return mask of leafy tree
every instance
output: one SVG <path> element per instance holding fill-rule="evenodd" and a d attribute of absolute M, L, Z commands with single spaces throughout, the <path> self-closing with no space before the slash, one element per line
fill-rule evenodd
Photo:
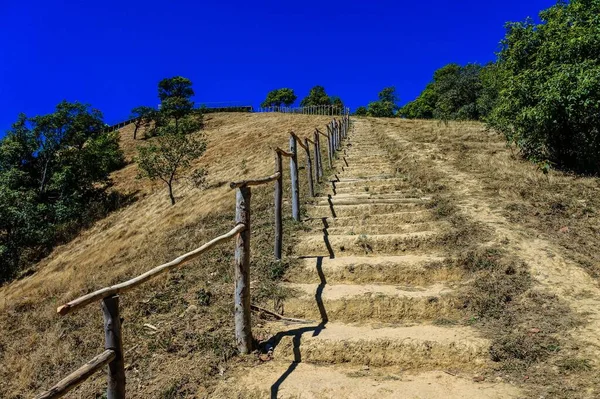
<path fill-rule="evenodd" d="M 332 102 L 330 97 L 326 94 L 324 86 L 317 86 L 312 87 L 307 96 L 301 101 L 300 105 L 303 107 L 314 106 L 331 105 Z"/>
<path fill-rule="evenodd" d="M 455 64 L 449 64 L 435 71 L 433 80 L 425 89 L 417 99 L 405 105 L 400 111 L 400 115 L 410 118 L 420 118 L 424 119 L 433 118 L 444 120 L 477 120 L 481 118 L 481 109 L 478 104 L 478 100 L 483 90 L 483 85 L 481 79 L 481 73 L 484 68 L 477 64 L 469 64 L 462 66 Z"/>
<path fill-rule="evenodd" d="M 488 119 L 490 125 L 504 133 L 509 143 L 515 144 L 527 158 L 543 164 L 547 161 L 563 167 L 581 172 L 600 173 L 600 55 L 600 0 L 572 0 L 568 2 L 561 2 L 540 13 L 541 24 L 535 24 L 530 20 L 508 24 L 498 61 L 504 77 L 502 87 L 495 107 Z"/>
<path fill-rule="evenodd" d="M 160 136 L 147 146 L 138 147 L 138 156 L 137 160 L 140 177 L 144 177 L 154 180 L 160 180 L 167 184 L 170 201 L 173 206 L 175 203 L 175 198 L 173 194 L 173 183 L 178 180 L 181 176 L 182 169 L 189 167 L 191 161 L 201 156 L 206 151 L 206 142 L 200 137 L 194 137 L 190 135 L 182 134 L 173 130 Z"/>
<path fill-rule="evenodd" d="M 335 109 L 340 110 L 344 110 L 345 108 L 344 104 L 340 97 L 336 96 L 332 96 L 334 97 L 331 97 L 331 104 Z"/>
<path fill-rule="evenodd" d="M 354 115 L 359 116 L 366 116 L 368 115 L 368 111 L 366 107 L 362 106 L 358 106 L 360 107 L 357 107 L 354 113 Z"/>
<path fill-rule="evenodd" d="M 144 106 L 140 106 L 135 108 L 131 112 L 130 119 L 135 119 L 134 124 L 135 127 L 134 132 L 134 137 L 133 135 L 134 141 L 137 137 L 137 133 L 140 127 L 147 127 L 152 121 L 156 115 L 156 110 L 150 107 Z"/>
<path fill-rule="evenodd" d="M 166 78 L 160 81 L 158 85 L 158 96 L 161 101 L 160 110 L 160 116 L 166 118 L 173 119 L 177 127 L 180 119 L 190 114 L 194 107 L 194 103 L 190 98 L 195 95 L 192 87 L 192 83 L 189 79 L 179 76 L 170 78 Z"/>
<path fill-rule="evenodd" d="M 266 98 L 261 105 L 261 107 L 270 107 L 274 106 L 277 107 L 286 106 L 290 106 L 296 101 L 297 97 L 295 94 L 293 89 L 285 88 L 273 90 L 268 93 Z"/>
<path fill-rule="evenodd" d="M 398 98 L 395 93 L 395 87 L 386 87 L 378 94 L 379 100 L 369 103 L 367 113 L 369 116 L 380 117 L 394 117 L 396 112 L 399 108 L 396 104 Z"/>
<path fill-rule="evenodd" d="M 54 113 L 28 118 L 22 113 L 0 143 L 0 266 L 0 280 L 11 278 L 21 265 L 36 259 L 57 243 L 69 238 L 80 228 L 96 218 L 106 207 L 106 190 L 110 185 L 109 173 L 122 165 L 123 155 L 119 147 L 117 132 L 106 133 L 101 113 L 84 104 L 63 102 L 58 104 Z"/>

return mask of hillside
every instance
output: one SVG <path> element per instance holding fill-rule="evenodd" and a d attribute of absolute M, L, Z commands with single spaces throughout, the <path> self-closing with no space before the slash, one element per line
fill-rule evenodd
<path fill-rule="evenodd" d="M 254 317 L 254 333 L 264 352 L 259 356 L 235 357 L 232 326 L 232 249 L 227 245 L 173 273 L 122 297 L 128 396 L 136 398 L 220 397 L 397 397 L 398 391 L 415 398 L 595 398 L 600 392 L 600 338 L 600 254 L 595 250 L 600 243 L 600 180 L 552 172 L 547 176 L 512 153 L 499 135 L 486 131 L 482 124 L 356 117 L 342 156 L 336 163 L 332 182 L 319 188 L 319 198 L 303 202 L 305 221 L 301 226 L 286 219 L 284 267 L 270 261 L 272 241 L 272 190 L 254 190 L 252 288 L 253 302 L 311 322 L 300 326 Z M 131 204 L 98 223 L 40 263 L 33 275 L 0 288 L 0 398 L 31 397 L 101 351 L 103 345 L 100 309 L 94 306 L 61 318 L 55 314 L 56 306 L 94 289 L 129 278 L 193 248 L 233 226 L 234 195 L 226 184 L 233 179 L 268 175 L 274 170 L 270 147 L 286 147 L 289 129 L 303 136 L 328 123 L 329 117 L 264 114 L 213 114 L 206 117 L 207 152 L 198 163 L 208 169 L 208 187 L 201 191 L 180 184 L 176 189 L 177 205 L 170 207 L 164 187 L 137 180 L 133 163 L 114 173 L 115 189 L 135 196 Z M 72 393 L 71 397 L 101 397 L 106 378 L 100 372 Z M 129 160 L 136 151 L 130 126 L 123 128 L 121 143 Z"/>
<path fill-rule="evenodd" d="M 38 265 L 36 274 L 0 288 L 1 339 L 0 344 L 0 398 L 27 396 L 51 385 L 95 355 L 103 348 L 102 329 L 102 315 L 98 305 L 64 318 L 56 316 L 56 307 L 60 304 L 95 289 L 130 278 L 159 264 L 172 259 L 229 230 L 234 226 L 233 217 L 236 196 L 227 184 L 234 179 L 264 176 L 273 173 L 274 163 L 271 149 L 280 146 L 286 149 L 290 130 L 311 135 L 317 125 L 323 127 L 331 118 L 315 116 L 264 114 L 211 114 L 206 117 L 205 133 L 209 147 L 199 163 L 208 169 L 207 189 L 200 191 L 181 182 L 176 188 L 177 205 L 171 207 L 164 186 L 136 179 L 136 166 L 131 164 L 113 174 L 116 189 L 126 193 L 133 193 L 137 199 L 132 204 L 102 220 L 68 244 L 59 247 Z M 219 303 L 218 291 L 213 285 L 224 284 L 223 304 L 229 304 L 231 294 L 227 277 L 221 275 L 218 282 L 197 282 L 187 291 L 179 292 L 173 302 L 161 301 L 172 277 L 146 286 L 123 300 L 126 323 L 132 328 L 125 338 L 125 347 L 132 348 L 139 342 L 136 333 L 144 334 L 143 323 L 157 323 L 145 317 L 146 313 L 153 313 L 154 302 L 161 302 L 162 311 L 175 318 L 181 313 L 180 302 L 200 287 L 211 290 Z M 134 155 L 137 143 L 132 140 L 132 125 L 121 129 L 121 142 L 128 160 Z M 173 369 L 164 359 L 153 359 L 146 353 L 139 359 L 150 368 Z M 81 392 L 101 392 L 105 376 L 97 375 L 91 384 L 82 386 Z M 255 190 L 256 216 L 260 214 L 260 190 Z M 193 271 L 209 261 L 199 261 L 185 268 Z M 265 203 L 272 202 L 272 191 L 264 189 Z M 223 273 L 232 275 L 231 263 L 227 263 Z M 166 382 L 154 382 L 152 389 L 160 389 Z M 141 389 L 137 397 L 148 397 L 148 391 Z M 263 221 L 268 224 L 271 211 L 269 207 Z M 128 388 L 135 395 L 135 384 L 130 384 Z M 202 276 L 209 273 L 202 269 Z"/>

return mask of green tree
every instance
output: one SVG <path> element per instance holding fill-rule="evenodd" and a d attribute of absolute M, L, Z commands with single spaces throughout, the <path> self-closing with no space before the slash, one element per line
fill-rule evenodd
<path fill-rule="evenodd" d="M 354 113 L 354 115 L 359 116 L 367 116 L 368 114 L 368 110 L 367 108 L 363 106 L 358 106 L 360 107 L 357 107 Z"/>
<path fill-rule="evenodd" d="M 379 100 L 369 103 L 367 113 L 369 116 L 378 117 L 394 117 L 396 112 L 399 108 L 397 105 L 398 97 L 396 96 L 396 92 L 395 87 L 386 87 L 378 94 Z"/>
<path fill-rule="evenodd" d="M 134 137 L 133 135 L 134 141 L 137 137 L 137 133 L 140 127 L 147 127 L 152 121 L 156 115 L 156 110 L 150 107 L 144 106 L 140 106 L 135 108 L 131 111 L 130 119 L 135 119 L 133 123 L 134 123 Z"/>
<path fill-rule="evenodd" d="M 190 114 L 194 106 L 194 102 L 190 99 L 195 94 L 192 87 L 192 83 L 189 79 L 179 76 L 170 78 L 166 78 L 160 81 L 158 85 L 158 96 L 161 101 L 160 108 L 160 117 L 174 120 L 176 128 L 180 119 Z"/>
<path fill-rule="evenodd" d="M 585 173 L 600 173 L 600 165 L 600 51 L 600 0 L 573 0 L 568 2 L 561 2 L 540 13 L 541 23 L 536 24 L 530 20 L 508 24 L 498 62 L 503 74 L 503 83 L 495 106 L 488 119 L 490 126 L 503 132 L 509 143 L 515 144 L 528 159 L 545 164 L 549 162 L 562 167 Z"/>
<path fill-rule="evenodd" d="M 296 101 L 297 97 L 295 94 L 293 89 L 285 88 L 273 90 L 268 93 L 266 98 L 261 105 L 261 107 L 273 107 L 290 106 Z"/>
<path fill-rule="evenodd" d="M 167 185 L 169 197 L 172 205 L 176 204 L 173 192 L 173 184 L 181 178 L 182 169 L 188 168 L 193 160 L 201 156 L 206 151 L 206 142 L 201 137 L 183 134 L 173 131 L 161 135 L 152 142 L 145 146 L 138 147 L 138 155 L 137 160 L 139 171 L 139 176 L 162 181 Z"/>
<path fill-rule="evenodd" d="M 301 101 L 300 105 L 303 107 L 314 106 L 331 105 L 331 98 L 327 95 L 323 86 L 319 86 L 317 85 L 310 89 L 309 94 Z"/>
<path fill-rule="evenodd" d="M 54 113 L 28 118 L 22 113 L 0 143 L 0 266 L 0 280 L 10 278 L 22 265 L 43 255 L 54 245 L 69 238 L 81 227 L 90 222 L 106 209 L 106 190 L 110 185 L 109 173 L 123 164 L 123 154 L 118 146 L 118 132 L 105 133 L 101 113 L 84 104 L 63 102 L 58 104 Z"/>
<path fill-rule="evenodd" d="M 435 71 L 433 79 L 417 99 L 407 104 L 400 110 L 399 114 L 404 117 L 425 119 L 434 118 L 442 120 L 477 120 L 482 117 L 479 99 L 483 91 L 483 85 L 481 79 L 482 67 L 477 64 L 469 64 L 462 66 L 455 64 L 449 64 Z"/>

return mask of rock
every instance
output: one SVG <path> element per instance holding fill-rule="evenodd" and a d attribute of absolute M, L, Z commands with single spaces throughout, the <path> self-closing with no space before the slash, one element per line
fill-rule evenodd
<path fill-rule="evenodd" d="M 370 368 L 368 365 L 364 365 L 362 368 L 363 371 L 367 371 L 371 369 Z"/>
<path fill-rule="evenodd" d="M 530 334 L 536 334 L 541 332 L 541 330 L 537 328 L 531 328 L 529 331 Z"/>
<path fill-rule="evenodd" d="M 486 379 L 485 378 L 484 376 L 477 375 L 473 377 L 473 381 L 476 382 L 482 382 Z"/>

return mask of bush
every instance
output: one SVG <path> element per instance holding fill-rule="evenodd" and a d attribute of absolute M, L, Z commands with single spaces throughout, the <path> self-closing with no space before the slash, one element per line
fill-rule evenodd
<path fill-rule="evenodd" d="M 574 0 L 570 2 L 562 2 L 540 13 L 541 24 L 534 24 L 531 20 L 508 24 L 507 32 L 499 58 L 499 66 L 505 75 L 497 104 L 489 120 L 490 126 L 503 132 L 509 143 L 515 144 L 528 159 L 545 164 L 549 162 L 558 166 L 586 173 L 600 173 L 600 57 L 600 0 Z"/>

